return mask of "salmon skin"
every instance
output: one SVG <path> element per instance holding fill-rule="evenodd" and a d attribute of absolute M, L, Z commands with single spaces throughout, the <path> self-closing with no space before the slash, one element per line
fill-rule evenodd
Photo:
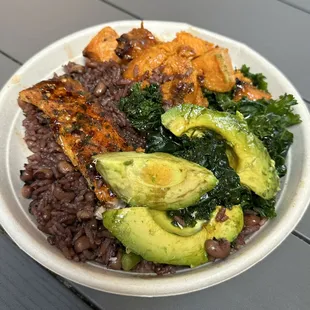
<path fill-rule="evenodd" d="M 66 76 L 62 77 L 40 82 L 32 87 L 21 91 L 18 99 L 36 106 L 50 119 L 50 125 L 59 144 L 72 163 L 82 174 L 86 179 L 89 185 L 94 191 L 97 197 L 100 201 L 108 206 L 116 203 L 117 199 L 98 174 L 94 173 L 94 168 L 92 164 L 92 156 L 97 154 L 109 152 L 128 151 L 133 150 L 119 134 L 110 121 L 105 118 L 102 109 L 99 104 L 90 100 L 90 93 L 85 90 L 81 83 Z"/>

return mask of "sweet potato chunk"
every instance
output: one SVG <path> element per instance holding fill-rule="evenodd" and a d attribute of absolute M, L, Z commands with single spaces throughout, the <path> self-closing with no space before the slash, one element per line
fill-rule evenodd
<path fill-rule="evenodd" d="M 201 84 L 209 90 L 214 91 L 221 92 L 225 92 L 230 91 L 235 84 L 235 79 L 234 72 L 230 56 L 229 57 L 228 49 L 218 47 L 213 49 L 199 57 L 195 58 L 193 61 L 194 68 L 198 71 L 199 76 L 201 76 Z"/>
<path fill-rule="evenodd" d="M 170 43 L 163 43 L 149 48 L 136 58 L 131 61 L 123 75 L 127 79 L 137 80 L 143 76 L 146 71 L 150 73 L 155 69 L 161 66 L 168 57 L 173 54 L 174 50 Z"/>
<path fill-rule="evenodd" d="M 200 86 L 197 79 L 197 71 L 193 68 L 192 63 L 189 59 L 182 57 L 177 54 L 168 57 L 163 63 L 163 73 L 173 77 L 174 75 L 174 79 L 163 84 L 161 89 L 163 94 L 163 99 L 167 102 L 173 105 L 179 104 L 184 102 L 189 103 L 200 105 L 207 105 L 207 100 L 204 99 Z"/>
<path fill-rule="evenodd" d="M 242 72 L 240 70 L 236 70 L 235 73 L 235 78 L 242 82 L 250 84 L 252 84 L 252 80 L 249 78 L 244 76 Z"/>
<path fill-rule="evenodd" d="M 128 67 L 124 74 L 125 78 L 137 80 L 147 71 L 150 73 L 155 69 L 161 66 L 165 66 L 165 61 L 171 56 L 181 57 L 185 59 L 190 60 L 205 53 L 214 47 L 213 44 L 198 38 L 194 36 L 189 33 L 184 32 L 180 32 L 172 42 L 160 43 L 154 46 L 150 47 L 146 49 L 141 53 L 135 56 L 133 60 L 129 63 Z M 179 70 L 175 69 L 173 70 L 173 74 L 178 74 L 183 74 L 181 68 Z M 172 74 L 167 72 L 166 70 L 165 74 Z"/>
<path fill-rule="evenodd" d="M 151 32 L 146 29 L 142 28 L 134 28 L 129 32 L 121 35 L 117 40 L 118 44 L 115 52 L 117 56 L 125 61 L 129 61 L 137 57 L 141 54 L 148 48 L 158 44 L 158 42 L 155 37 Z"/>
<path fill-rule="evenodd" d="M 198 84 L 195 74 L 193 74 L 187 78 L 181 79 L 175 79 L 162 84 L 161 89 L 163 96 L 164 101 L 169 105 L 173 106 L 174 105 L 185 103 L 189 103 L 207 107 L 208 106 L 208 102 L 206 98 L 204 98 L 202 91 Z"/>
<path fill-rule="evenodd" d="M 184 31 L 180 31 L 182 32 L 177 33 L 175 38 L 172 42 L 176 43 L 178 46 L 178 52 L 181 56 L 186 57 L 190 59 L 200 56 L 204 54 L 210 50 L 214 48 L 214 44 L 206 41 L 194 36 L 191 34 Z"/>
<path fill-rule="evenodd" d="M 120 60 L 115 53 L 115 50 L 117 46 L 117 42 L 118 34 L 110 27 L 105 27 L 93 38 L 83 51 L 83 55 L 91 60 L 104 62 L 105 61 L 113 60 L 119 62 Z"/>
<path fill-rule="evenodd" d="M 234 100 L 237 101 L 241 100 L 244 97 L 246 97 L 251 100 L 255 101 L 261 99 L 271 99 L 271 94 L 262 90 L 259 89 L 252 85 L 248 83 L 243 83 L 240 85 L 238 85 L 237 90 L 235 93 Z"/>

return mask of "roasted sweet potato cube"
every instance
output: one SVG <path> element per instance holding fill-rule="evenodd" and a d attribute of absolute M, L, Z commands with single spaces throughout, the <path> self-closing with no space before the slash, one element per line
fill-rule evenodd
<path fill-rule="evenodd" d="M 110 27 L 105 27 L 93 38 L 83 51 L 83 55 L 91 60 L 98 61 L 102 62 L 112 60 L 119 62 L 120 60 L 115 53 L 115 50 L 118 44 L 116 40 L 118 38 L 118 34 Z"/>
<path fill-rule="evenodd" d="M 167 82 L 163 84 L 161 89 L 163 94 L 163 99 L 173 105 L 183 103 L 185 102 L 195 104 L 202 105 L 207 101 L 205 101 L 200 87 L 197 78 L 197 71 L 193 68 L 192 63 L 188 58 L 185 58 L 177 54 L 173 54 L 166 59 L 163 63 L 163 73 L 170 76 L 175 78 L 171 81 Z"/>
<path fill-rule="evenodd" d="M 142 28 L 135 28 L 127 33 L 123 34 L 117 39 L 118 44 L 115 51 L 118 57 L 119 57 L 125 61 L 130 61 L 137 57 L 141 54 L 147 49 L 159 43 L 151 32 L 146 29 L 141 27 Z"/>
<path fill-rule="evenodd" d="M 209 51 L 201 56 L 194 59 L 193 64 L 195 68 L 198 72 L 198 75 L 201 76 L 201 82 L 204 87 L 211 91 L 224 92 L 230 91 L 235 84 L 235 77 L 233 68 L 230 56 L 229 57 L 228 49 L 218 47 Z"/>
<path fill-rule="evenodd" d="M 196 37 L 189 33 L 184 31 L 180 31 L 182 32 L 177 33 L 175 39 L 171 42 L 179 44 L 178 45 L 178 53 L 182 56 L 191 59 L 202 55 L 214 48 L 214 44 Z"/>
<path fill-rule="evenodd" d="M 240 83 L 242 84 L 238 85 L 237 90 L 235 93 L 234 100 L 237 101 L 241 100 L 244 97 L 246 97 L 251 100 L 255 101 L 261 99 L 271 99 L 271 94 L 262 90 L 259 89 L 252 85 L 248 83 Z"/>
<path fill-rule="evenodd" d="M 242 82 L 250 84 L 252 84 L 252 80 L 249 78 L 244 76 L 242 72 L 239 70 L 235 70 L 235 78 Z"/>
<path fill-rule="evenodd" d="M 163 43 L 149 48 L 136 58 L 131 61 L 123 75 L 127 79 L 137 80 L 142 77 L 144 73 L 148 71 L 150 74 L 155 69 L 161 66 L 168 57 L 175 51 L 170 47 L 171 43 Z"/>

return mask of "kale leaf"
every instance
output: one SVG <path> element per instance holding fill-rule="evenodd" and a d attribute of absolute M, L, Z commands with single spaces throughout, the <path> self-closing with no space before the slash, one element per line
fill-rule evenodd
<path fill-rule="evenodd" d="M 142 89 L 140 83 L 137 83 L 132 86 L 131 91 L 129 96 L 121 98 L 119 104 L 119 109 L 124 112 L 134 128 L 136 128 L 138 131 L 145 132 L 152 130 L 158 129 L 161 124 L 161 120 L 160 117 L 164 112 L 162 105 L 162 96 L 160 91 L 160 87 L 156 84 L 152 84 Z"/>
<path fill-rule="evenodd" d="M 263 142 L 271 157 L 275 162 L 277 171 L 280 177 L 284 176 L 286 173 L 285 159 L 290 146 L 293 142 L 293 134 L 288 131 L 286 128 L 301 122 L 299 115 L 294 113 L 291 106 L 298 104 L 293 95 L 286 94 L 282 96 L 277 100 L 270 99 L 270 100 L 263 99 L 255 101 L 244 98 L 238 102 L 232 101 L 232 93 L 217 93 L 206 91 L 203 93 L 209 101 L 210 107 L 217 110 L 233 113 L 237 111 L 243 114 L 244 117 L 248 124 L 250 130 Z"/>
<path fill-rule="evenodd" d="M 203 166 L 212 171 L 219 181 L 218 185 L 212 190 L 203 196 L 197 204 L 181 210 L 168 211 L 168 215 L 172 218 L 175 216 L 180 216 L 188 226 L 194 226 L 197 219 L 209 219 L 211 214 L 217 205 L 222 205 L 228 208 L 240 203 L 243 209 L 254 209 L 263 216 L 272 217 L 276 215 L 274 207 L 276 202 L 262 199 L 245 187 L 241 185 L 239 176 L 230 166 L 226 152 L 227 146 L 224 140 L 214 132 L 210 131 L 205 131 L 203 137 L 197 137 L 191 138 L 184 136 L 178 138 L 171 134 L 168 130 L 161 128 L 157 134 L 147 136 L 147 152 L 166 152 L 185 159 Z"/>
<path fill-rule="evenodd" d="M 266 91 L 268 91 L 268 85 L 266 81 L 265 82 L 266 77 L 261 73 L 254 74 L 250 72 L 250 67 L 249 67 L 244 64 L 241 68 L 240 70 L 242 74 L 246 77 L 251 79 L 254 86 L 255 86 L 259 89 Z"/>
<path fill-rule="evenodd" d="M 230 166 L 226 153 L 227 147 L 226 143 L 222 138 L 212 131 L 205 131 L 203 136 L 190 138 L 186 136 L 177 137 L 161 125 L 161 116 L 164 112 L 162 105 L 162 96 L 158 85 L 153 84 L 142 89 L 139 83 L 133 85 L 129 96 L 121 99 L 118 106 L 125 114 L 135 128 L 146 135 L 146 153 L 165 152 L 194 162 L 212 171 L 219 180 L 219 184 L 212 190 L 203 196 L 198 203 L 182 210 L 171 211 L 167 213 L 172 217 L 180 215 L 189 227 L 195 225 L 197 219 L 209 219 L 211 214 L 217 205 L 222 205 L 229 208 L 236 204 L 240 204 L 244 210 L 249 209 L 255 210 L 262 216 L 270 218 L 276 216 L 275 209 L 275 199 L 265 200 L 258 196 L 240 183 L 240 178 Z M 293 135 L 286 128 L 300 122 L 300 117 L 293 112 L 292 105 L 298 104 L 292 95 L 285 95 L 276 100 L 263 100 L 254 101 L 244 98 L 238 102 L 233 101 L 233 91 L 226 93 L 220 93 L 210 92 L 205 90 L 204 94 L 208 99 L 210 108 L 235 114 L 237 110 L 242 113 L 250 129 L 261 139 L 268 150 L 271 157 L 275 160 L 278 173 L 281 177 L 286 173 L 285 160 L 288 150 L 293 140 Z M 265 80 L 260 76 L 255 74 L 257 80 Z"/>
<path fill-rule="evenodd" d="M 182 147 L 182 142 L 176 137 L 168 130 L 164 127 L 160 126 L 158 130 L 154 131 L 151 131 L 147 133 L 146 142 L 146 153 L 160 152 L 169 153 L 173 153 L 181 149 Z"/>

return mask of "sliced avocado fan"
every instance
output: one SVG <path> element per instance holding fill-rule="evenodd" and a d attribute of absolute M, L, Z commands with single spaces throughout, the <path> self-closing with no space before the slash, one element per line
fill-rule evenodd
<path fill-rule="evenodd" d="M 167 232 L 156 223 L 150 213 L 148 208 L 133 207 L 116 210 L 109 210 L 103 213 L 103 223 L 106 228 L 132 252 L 139 255 L 145 259 L 157 263 L 161 263 L 177 265 L 182 265 L 194 267 L 207 262 L 208 260 L 204 245 L 207 238 L 207 231 L 204 229 L 190 237 L 183 237 Z"/>
<path fill-rule="evenodd" d="M 212 213 L 210 221 L 200 226 L 200 230 L 189 236 L 180 236 L 175 229 L 178 229 L 171 224 L 171 219 L 163 217 L 155 220 L 153 210 L 146 208 L 133 207 L 116 210 L 109 210 L 103 213 L 103 224 L 127 249 L 149 261 L 160 263 L 189 266 L 194 267 L 206 263 L 208 259 L 205 249 L 205 241 L 209 239 L 225 239 L 231 242 L 236 238 L 243 228 L 243 213 L 240 205 L 235 205 L 231 210 L 226 209 L 227 220 L 223 222 L 216 222 L 216 216 L 221 207 L 217 207 L 215 211 Z M 156 211 L 156 215 L 161 212 L 163 215 L 165 211 Z M 169 225 L 175 228 L 170 230 Z"/>
<path fill-rule="evenodd" d="M 207 129 L 214 131 L 223 137 L 236 155 L 237 160 L 235 169 L 240 178 L 241 183 L 249 188 L 258 195 L 265 199 L 270 199 L 274 197 L 279 189 L 279 178 L 276 171 L 274 162 L 270 156 L 262 141 L 250 131 L 241 113 L 237 112 L 235 115 L 225 112 L 220 112 L 189 104 L 184 104 L 172 108 L 162 115 L 162 124 L 176 136 L 180 136 L 194 129 L 202 130 Z"/>
<path fill-rule="evenodd" d="M 98 155 L 93 157 L 98 171 L 116 195 L 131 206 L 147 207 L 159 210 L 172 210 L 185 208 L 198 202 L 201 196 L 212 189 L 217 185 L 218 181 L 211 171 L 199 165 L 177 157 L 164 153 L 155 153 L 149 154 L 133 152 L 116 152 Z"/>

